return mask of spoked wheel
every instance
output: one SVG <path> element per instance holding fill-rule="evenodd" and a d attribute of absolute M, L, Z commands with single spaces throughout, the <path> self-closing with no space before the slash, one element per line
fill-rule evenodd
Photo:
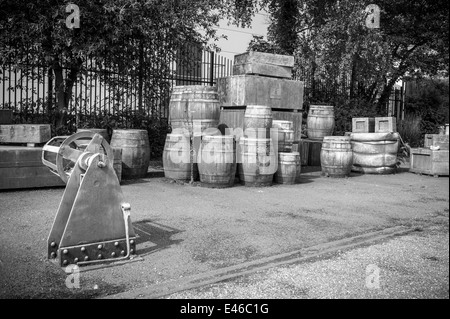
<path fill-rule="evenodd" d="M 87 153 L 93 154 L 97 153 L 104 154 L 112 164 L 114 159 L 113 154 L 113 150 L 106 140 L 99 134 L 87 131 L 82 131 L 69 136 L 62 136 L 53 138 L 43 147 L 42 160 L 43 164 L 49 167 L 53 173 L 57 175 L 67 184 L 74 167 L 81 155 Z"/>

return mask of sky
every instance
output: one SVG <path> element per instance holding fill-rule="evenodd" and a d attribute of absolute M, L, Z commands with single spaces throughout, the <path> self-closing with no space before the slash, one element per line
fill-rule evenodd
<path fill-rule="evenodd" d="M 222 20 L 219 25 L 218 33 L 221 34 L 227 35 L 228 39 L 222 39 L 215 43 L 223 50 L 218 54 L 224 57 L 233 60 L 235 55 L 245 52 L 247 48 L 249 43 L 253 39 L 252 35 L 261 35 L 267 38 L 268 19 L 268 15 L 264 12 L 260 12 L 255 15 L 253 19 L 251 28 L 239 28 L 235 26 L 231 25 L 227 25 L 228 20 Z"/>

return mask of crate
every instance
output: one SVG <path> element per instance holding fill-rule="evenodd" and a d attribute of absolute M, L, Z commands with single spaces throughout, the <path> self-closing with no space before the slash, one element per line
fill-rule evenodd
<path fill-rule="evenodd" d="M 301 157 L 301 161 L 303 166 L 321 166 L 320 153 L 321 153 L 323 141 L 319 140 L 303 139 L 299 141 L 299 145 Z"/>
<path fill-rule="evenodd" d="M 440 150 L 449 150 L 449 135 L 429 134 L 425 134 L 424 145 L 425 148 L 429 148 L 431 146 L 439 146 Z"/>
<path fill-rule="evenodd" d="M 300 81 L 267 77 L 255 75 L 236 75 L 218 79 L 218 88 L 219 102 L 221 106 L 232 107 L 243 107 L 247 105 L 264 105 L 269 106 L 273 109 L 286 109 L 303 110 L 304 82 Z"/>
<path fill-rule="evenodd" d="M 430 149 L 424 148 L 412 148 L 411 151 L 410 168 L 410 172 L 421 174 L 432 175 L 436 177 L 441 176 L 449 176 L 449 150 L 438 150 L 434 151 Z"/>
<path fill-rule="evenodd" d="M 44 143 L 50 140 L 51 136 L 51 126 L 48 124 L 18 124 L 14 125 L 0 125 L 0 143 L 12 144 L 15 143 Z"/>
<path fill-rule="evenodd" d="M 309 145 L 307 144 L 303 144 L 301 139 L 298 141 L 294 141 L 292 148 L 292 152 L 296 152 L 300 153 L 301 166 L 308 166 L 309 150 Z"/>
<path fill-rule="evenodd" d="M 42 148 L 40 147 L 31 148 L 22 146 L 12 146 L 4 145 L 0 147 L 0 189 L 19 189 L 45 187 L 61 186 L 65 186 L 65 183 L 56 175 L 50 172 L 50 169 L 42 163 Z"/>
<path fill-rule="evenodd" d="M 394 117 L 375 117 L 375 127 L 374 132 L 377 133 L 382 133 L 397 132 L 396 123 L 396 118 Z"/>
<path fill-rule="evenodd" d="M 285 78 L 292 79 L 292 72 L 294 64 L 294 57 L 290 56 L 267 53 L 251 51 L 240 54 L 234 56 L 233 75 L 255 74 L 258 75 L 281 78 Z"/>
<path fill-rule="evenodd" d="M 375 118 L 368 117 L 365 117 L 361 118 L 352 118 L 352 132 L 355 133 L 373 133 L 375 129 Z"/>
<path fill-rule="evenodd" d="M 244 126 L 245 107 L 236 108 L 232 107 L 222 107 L 220 113 L 219 124 L 225 124 L 229 128 L 239 128 L 243 130 Z M 273 120 L 284 120 L 293 122 L 294 140 L 301 140 L 301 133 L 303 113 L 299 111 L 293 110 L 286 110 L 272 109 L 272 114 Z"/>
<path fill-rule="evenodd" d="M 12 124 L 12 110 L 8 109 L 0 109 L 0 124 Z"/>

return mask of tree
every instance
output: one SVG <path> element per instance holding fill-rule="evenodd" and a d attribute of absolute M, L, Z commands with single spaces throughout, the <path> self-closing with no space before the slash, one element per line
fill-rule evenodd
<path fill-rule="evenodd" d="M 8 0 L 0 0 L 0 65 L 10 63 L 24 72 L 30 72 L 26 68 L 30 63 L 47 67 L 55 80 L 54 91 L 55 107 L 51 110 L 55 115 L 55 124 L 57 133 L 63 125 L 68 106 L 71 99 L 73 86 L 80 73 L 85 72 L 84 66 L 87 59 L 92 57 L 95 63 L 106 67 L 111 64 L 117 65 L 120 73 L 138 77 L 138 64 L 147 63 L 143 68 L 151 67 L 152 63 L 163 63 L 168 56 L 188 42 L 206 44 L 208 40 L 218 38 L 216 27 L 221 17 L 229 17 L 233 23 L 240 25 L 248 25 L 257 6 L 253 1 L 243 0 L 153 0 L 146 1 L 130 0 L 75 0 L 76 7 L 69 5 L 72 1 L 44 0 L 28 0 L 24 1 Z M 75 8 L 79 8 L 80 27 L 68 28 L 76 23 L 71 15 L 76 13 Z"/>
<path fill-rule="evenodd" d="M 448 1 L 439 0 L 435 1 L 420 0 L 410 1 L 394 1 L 381 0 L 376 2 L 381 8 L 381 20 L 383 37 L 391 50 L 385 53 L 392 58 L 392 63 L 386 73 L 386 83 L 378 101 L 379 107 L 387 102 L 391 91 L 396 81 L 404 77 L 405 75 L 419 77 L 426 75 L 432 76 L 441 73 L 441 75 L 448 76 L 449 60 L 449 32 L 448 28 L 449 22 L 449 5 Z"/>
<path fill-rule="evenodd" d="M 275 23 L 271 23 L 268 30 L 268 39 L 278 47 L 283 54 L 293 55 L 298 45 L 297 28 L 297 21 L 299 13 L 299 0 L 286 0 L 282 1 L 276 0 L 271 0 L 268 4 L 268 11 L 271 16 L 271 20 Z"/>
<path fill-rule="evenodd" d="M 362 98 L 368 102 L 377 104 L 378 112 L 382 113 L 395 83 L 407 76 L 416 76 L 443 74 L 448 76 L 448 2 L 443 0 L 434 1 L 420 0 L 401 0 L 397 1 L 383 0 L 300 0 L 294 1 L 273 0 L 264 2 L 268 5 L 271 16 L 269 43 L 262 45 L 257 39 L 252 43 L 271 50 L 291 54 L 292 50 L 285 44 L 297 43 L 293 53 L 296 58 L 296 69 L 299 77 L 311 75 L 313 88 L 317 79 L 330 87 L 344 86 L 351 98 Z M 366 27 L 367 13 L 365 9 L 371 3 L 378 5 L 381 10 L 381 25 L 379 29 Z M 350 79 L 350 87 L 345 87 L 346 79 Z"/>

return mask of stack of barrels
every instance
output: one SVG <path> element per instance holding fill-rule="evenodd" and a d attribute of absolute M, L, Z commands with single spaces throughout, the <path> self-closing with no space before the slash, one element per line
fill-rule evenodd
<path fill-rule="evenodd" d="M 276 150 L 271 135 L 271 130 L 273 121 L 271 107 L 263 105 L 248 105 L 245 110 L 244 123 L 244 134 L 239 140 L 239 159 L 238 168 L 240 183 L 246 186 L 268 186 L 272 185 L 274 175 L 277 169 L 277 159 Z"/>
<path fill-rule="evenodd" d="M 335 122 L 334 115 L 334 107 L 331 105 L 310 105 L 307 121 L 307 127 L 308 139 L 303 142 L 303 146 L 309 147 L 308 162 L 318 163 L 315 157 L 318 157 L 320 164 L 323 176 L 332 177 L 349 177 L 352 167 L 353 155 L 351 142 L 349 136 L 333 136 Z"/>
<path fill-rule="evenodd" d="M 320 165 L 323 176 L 332 177 L 348 177 L 352 168 L 353 156 L 351 142 L 349 136 L 333 136 L 334 126 L 335 126 L 334 107 L 330 105 L 310 105 L 307 121 L 307 128 L 308 140 L 312 141 L 308 156 L 312 157 L 316 156 L 320 157 Z M 307 143 L 302 145 L 309 146 Z M 319 149 L 316 145 L 320 145 Z"/>
<path fill-rule="evenodd" d="M 270 186 L 273 182 L 281 184 L 293 184 L 298 182 L 301 170 L 300 155 L 298 152 L 292 152 L 292 148 L 294 140 L 293 121 L 273 120 L 271 107 L 263 105 L 247 105 L 244 118 L 244 136 L 239 139 L 239 162 L 238 167 L 240 183 L 247 186 Z"/>
<path fill-rule="evenodd" d="M 300 162 L 300 154 L 292 151 L 294 138 L 293 121 L 273 121 L 271 106 L 262 105 L 247 105 L 245 112 L 243 134 L 235 135 L 225 129 L 220 131 L 217 127 L 219 119 L 219 104 L 215 87 L 191 86 L 174 87 L 171 98 L 169 111 L 172 133 L 167 135 L 163 155 L 163 162 L 165 177 L 171 179 L 187 181 L 194 177 L 194 180 L 199 180 L 203 186 L 221 188 L 233 186 L 237 175 L 244 186 L 270 186 L 274 182 L 284 184 L 294 184 L 298 179 L 301 167 Z"/>
<path fill-rule="evenodd" d="M 163 155 L 163 162 L 165 177 L 170 179 L 181 180 L 199 179 L 203 186 L 222 188 L 232 186 L 236 175 L 236 145 L 233 135 L 222 135 L 218 129 L 220 110 L 217 91 L 216 87 L 194 86 L 176 86 L 173 91 L 169 106 L 170 123 L 172 127 L 172 133 L 167 135 Z"/>
<path fill-rule="evenodd" d="M 299 181 L 301 170 L 301 160 L 299 152 L 292 152 L 294 137 L 293 122 L 291 121 L 273 120 L 272 133 L 277 142 L 278 154 L 278 167 L 274 177 L 274 182 L 281 184 L 294 184 Z"/>

